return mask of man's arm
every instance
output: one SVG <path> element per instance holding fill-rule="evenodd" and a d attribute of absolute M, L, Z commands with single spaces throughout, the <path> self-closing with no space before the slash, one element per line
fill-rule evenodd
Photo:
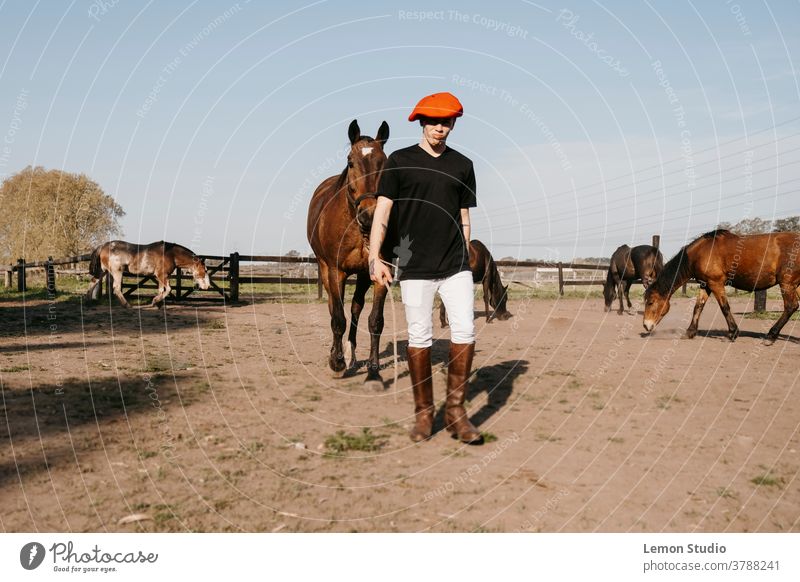
<path fill-rule="evenodd" d="M 469 208 L 461 208 L 461 222 L 464 235 L 467 245 L 469 245 L 470 240 L 471 230 L 470 215 Z"/>
<path fill-rule="evenodd" d="M 382 285 L 392 281 L 392 274 L 390 269 L 380 260 L 380 250 L 386 235 L 390 213 L 393 205 L 393 201 L 387 197 L 379 196 L 377 202 L 373 215 L 373 219 L 369 239 L 369 271 L 371 280 Z"/>

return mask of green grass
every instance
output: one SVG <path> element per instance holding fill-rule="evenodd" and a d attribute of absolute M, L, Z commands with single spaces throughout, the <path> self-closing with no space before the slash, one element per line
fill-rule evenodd
<path fill-rule="evenodd" d="M 776 320 L 782 315 L 783 311 L 765 311 L 763 312 L 749 312 L 744 314 L 744 318 L 748 319 L 765 320 Z M 793 314 L 790 318 L 792 320 L 796 320 L 800 319 L 800 311 Z"/>
<path fill-rule="evenodd" d="M 481 435 L 485 443 L 489 443 L 494 442 L 498 440 L 498 437 L 494 434 L 490 432 L 486 431 L 481 431 Z"/>
<path fill-rule="evenodd" d="M 361 451 L 370 452 L 378 450 L 385 444 L 382 440 L 382 436 L 373 434 L 369 428 L 362 428 L 361 433 L 356 435 L 348 434 L 343 430 L 339 430 L 333 435 L 327 437 L 324 444 L 329 456 L 341 456 L 350 451 Z"/>
<path fill-rule="evenodd" d="M 750 480 L 750 482 L 758 486 L 777 487 L 781 487 L 783 483 L 783 479 L 774 477 L 769 471 L 764 474 L 757 476 Z"/>
<path fill-rule="evenodd" d="M 27 365 L 20 365 L 16 366 L 13 366 L 0 369 L 0 372 L 7 373 L 12 373 L 16 372 L 29 371 L 30 367 Z"/>

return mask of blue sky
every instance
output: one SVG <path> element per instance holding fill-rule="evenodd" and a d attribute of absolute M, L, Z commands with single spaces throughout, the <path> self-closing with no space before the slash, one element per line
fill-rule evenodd
<path fill-rule="evenodd" d="M 619 244 L 642 244 L 658 233 L 667 254 L 721 221 L 799 215 L 800 81 L 793 62 L 798 62 L 800 6 L 797 2 L 505 2 L 142 2 L 105 0 L 62 2 L 0 1 L 0 174 L 11 174 L 30 164 L 86 173 L 117 199 L 127 213 L 122 224 L 127 241 L 174 240 L 203 253 L 281 254 L 293 249 L 310 252 L 304 229 L 307 203 L 318 181 L 341 170 L 348 123 L 356 117 L 364 133 L 374 135 L 383 119 L 391 126 L 388 152 L 417 142 L 421 129 L 405 119 L 418 98 L 435 91 L 452 91 L 466 107 L 448 143 L 475 162 L 479 205 L 473 212 L 473 232 L 498 256 L 567 260 L 575 256 L 608 256 Z"/>

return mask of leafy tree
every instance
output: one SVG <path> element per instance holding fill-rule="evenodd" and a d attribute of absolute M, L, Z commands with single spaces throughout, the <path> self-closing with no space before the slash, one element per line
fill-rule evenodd
<path fill-rule="evenodd" d="M 800 232 L 800 216 L 793 216 L 775 220 L 773 224 L 773 232 Z"/>
<path fill-rule="evenodd" d="M 762 219 L 758 217 L 744 219 L 734 224 L 727 222 L 720 222 L 717 228 L 730 230 L 740 235 L 757 234 L 772 232 L 800 232 L 800 216 L 790 216 L 772 221 Z"/>
<path fill-rule="evenodd" d="M 723 229 L 721 228 L 727 229 L 737 234 L 742 235 L 758 234 L 770 232 L 772 228 L 772 221 L 762 219 L 758 216 L 753 218 L 746 218 L 734 224 L 727 222 L 719 223 L 718 228 Z"/>
<path fill-rule="evenodd" d="M 76 174 L 30 166 L 7 178 L 0 188 L 0 259 L 5 263 L 10 263 L 23 256 L 27 261 L 42 260 L 48 256 L 61 257 L 84 253 L 120 232 L 118 221 L 124 214 L 124 210 L 93 181 L 83 174 Z"/>

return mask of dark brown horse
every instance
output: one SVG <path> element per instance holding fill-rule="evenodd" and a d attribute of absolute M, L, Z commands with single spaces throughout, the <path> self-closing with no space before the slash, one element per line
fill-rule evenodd
<path fill-rule="evenodd" d="M 635 281 L 640 279 L 645 289 L 656 279 L 663 267 L 663 256 L 657 248 L 649 245 L 641 245 L 631 248 L 627 245 L 621 245 L 612 255 L 606 281 L 603 290 L 606 311 L 610 311 L 615 297 L 619 298 L 619 305 L 618 314 L 623 314 L 623 294 L 627 303 L 628 308 L 632 307 L 629 295 L 630 288 Z"/>
<path fill-rule="evenodd" d="M 161 241 L 145 245 L 139 245 L 117 240 L 107 242 L 95 249 L 91 256 L 89 268 L 92 280 L 86 294 L 87 298 L 91 297 L 93 290 L 99 283 L 106 272 L 111 274 L 113 281 L 113 292 L 125 307 L 131 307 L 122 292 L 122 278 L 125 271 L 139 275 L 154 275 L 158 282 L 159 292 L 153 299 L 151 305 L 158 306 L 170 292 L 169 277 L 177 267 L 190 269 L 197 285 L 202 289 L 208 289 L 210 284 L 205 265 L 199 257 L 189 249 L 178 244 Z"/>
<path fill-rule="evenodd" d="M 648 332 L 652 331 L 669 310 L 669 301 L 674 291 L 693 277 L 701 284 L 695 305 L 692 320 L 686 332 L 687 338 L 693 338 L 697 332 L 698 322 L 709 293 L 714 295 L 728 324 L 728 336 L 731 341 L 735 340 L 739 331 L 729 306 L 725 292 L 725 285 L 750 292 L 764 290 L 776 285 L 780 286 L 784 303 L 784 312 L 766 335 L 768 343 L 774 342 L 783 326 L 798 308 L 797 288 L 800 283 L 800 233 L 785 232 L 744 236 L 740 236 L 726 230 L 716 230 L 707 233 L 685 246 L 667 263 L 659 276 L 645 293 L 645 309 L 643 324 Z"/>
<path fill-rule="evenodd" d="M 507 320 L 513 316 L 506 308 L 507 300 L 507 286 L 503 286 L 496 264 L 487 247 L 480 240 L 472 239 L 469 246 L 469 264 L 475 284 L 482 284 L 486 318 L 487 324 L 494 319 Z M 440 306 L 440 322 L 442 327 L 448 327 L 446 310 L 443 302 Z M 491 306 L 493 310 L 489 311 Z"/>
<path fill-rule="evenodd" d="M 351 146 L 347 165 L 340 175 L 330 177 L 321 183 L 311 198 L 307 221 L 307 237 L 318 261 L 323 284 L 327 292 L 333 339 L 329 360 L 330 369 L 340 378 L 347 369 L 355 367 L 357 361 L 355 354 L 358 321 L 364 306 L 366 292 L 372 284 L 368 271 L 368 241 L 380 177 L 386 158 L 383 147 L 389 136 L 389 126 L 384 120 L 375 139 L 362 135 L 355 119 L 349 126 L 348 134 Z M 384 324 L 383 309 L 387 291 L 386 287 L 375 284 L 373 288 L 373 305 L 369 319 L 371 346 L 366 382 L 374 388 L 383 388 L 383 382 L 379 372 L 379 343 Z M 352 301 L 350 328 L 346 349 L 342 346 L 342 340 L 346 327 L 344 308 L 345 283 L 348 275 L 357 275 L 356 287 Z"/>

